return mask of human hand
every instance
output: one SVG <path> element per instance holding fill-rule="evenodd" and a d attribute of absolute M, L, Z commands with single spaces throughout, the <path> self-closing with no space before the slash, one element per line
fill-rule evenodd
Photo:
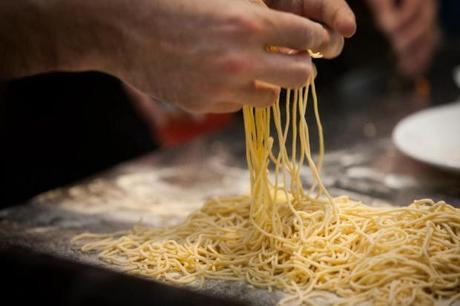
<path fill-rule="evenodd" d="M 136 2 L 136 6 L 126 10 L 121 18 L 117 21 L 124 34 L 120 39 L 120 50 L 115 50 L 118 55 L 114 57 L 112 52 L 108 57 L 107 70 L 146 94 L 161 100 L 168 101 L 183 109 L 193 112 L 225 112 L 238 110 L 244 104 L 259 106 L 269 105 L 275 101 L 280 87 L 295 88 L 303 85 L 312 73 L 311 59 L 305 51 L 292 54 L 271 53 L 266 50 L 267 46 L 277 46 L 297 50 L 313 50 L 335 55 L 341 47 L 342 43 L 337 35 L 333 35 L 320 24 L 293 14 L 270 9 L 252 1 L 244 0 L 160 0 L 156 1 L 142 0 Z"/>
<path fill-rule="evenodd" d="M 344 43 L 344 38 L 352 37 L 356 30 L 356 24 L 355 17 L 352 11 L 344 0 L 267 0 L 266 2 L 269 7 L 279 10 L 293 13 L 300 16 L 319 22 L 327 28 L 329 35 L 329 40 L 318 50 L 314 50 L 322 53 L 324 57 L 329 58 L 337 57 L 342 50 Z"/>
<path fill-rule="evenodd" d="M 239 109 L 244 103 L 263 107 L 274 102 L 280 87 L 295 88 L 303 86 L 313 71 L 310 57 L 306 50 L 318 51 L 329 57 L 337 55 L 342 47 L 343 39 L 333 31 L 335 23 L 331 24 L 329 30 L 318 22 L 297 15 L 268 8 L 258 0 L 147 0 L 129 1 L 123 0 L 101 1 L 37 1 L 18 0 L 0 2 L 0 44 L 4 47 L 0 56 L 0 78 L 13 78 L 53 71 L 78 71 L 97 70 L 111 74 L 140 90 L 143 94 L 161 100 L 170 102 L 183 109 L 193 112 L 225 112 Z M 328 25 L 335 18 L 332 10 L 325 9 L 326 14 L 312 14 L 313 18 Z M 277 52 L 266 51 L 271 46 L 279 47 Z M 279 50 L 296 50 L 287 53 Z M 330 4 L 334 0 L 323 0 Z"/>
<path fill-rule="evenodd" d="M 388 38 L 397 57 L 399 70 L 406 76 L 414 78 L 423 74 L 429 66 L 430 62 L 439 40 L 437 24 L 437 0 L 367 0 L 376 20 L 377 24 Z"/>

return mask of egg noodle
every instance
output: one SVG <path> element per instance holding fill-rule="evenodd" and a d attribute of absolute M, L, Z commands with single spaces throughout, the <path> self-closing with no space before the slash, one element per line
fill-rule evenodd
<path fill-rule="evenodd" d="M 200 284 L 209 279 L 236 281 L 244 281 L 255 287 L 271 290 L 278 289 L 285 293 L 278 305 L 432 305 L 439 301 L 451 306 L 460 301 L 460 210 L 443 202 L 435 202 L 428 199 L 418 200 L 406 207 L 392 208 L 370 207 L 344 196 L 333 198 L 322 183 L 319 175 L 324 153 L 323 137 L 313 77 L 304 88 L 286 91 L 285 100 L 265 108 L 243 107 L 247 161 L 250 178 L 251 195 L 212 198 L 199 210 L 194 212 L 181 224 L 160 229 L 136 224 L 132 230 L 106 234 L 84 233 L 75 237 L 72 242 L 83 252 L 97 253 L 100 260 L 118 266 L 127 272 L 176 284 Z M 319 153 L 316 161 L 312 158 L 306 114 L 310 95 L 319 139 Z M 309 190 L 303 187 L 300 173 L 306 164 L 312 173 L 313 183 Z"/>

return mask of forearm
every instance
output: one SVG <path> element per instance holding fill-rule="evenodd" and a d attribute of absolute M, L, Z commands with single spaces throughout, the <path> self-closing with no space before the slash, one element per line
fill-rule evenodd
<path fill-rule="evenodd" d="M 311 10 L 308 5 L 317 1 L 305 0 L 305 9 L 300 12 L 297 4 L 283 12 L 268 8 L 258 0 L 82 0 L 0 0 L 0 78 L 11 78 L 52 71 L 70 71 L 99 70 L 113 75 L 147 95 L 172 103 L 186 110 L 196 112 L 233 111 L 245 104 L 260 106 L 271 105 L 278 95 L 279 87 L 296 88 L 305 84 L 313 70 L 310 56 L 304 52 L 285 54 L 281 52 L 266 52 L 266 46 L 274 46 L 303 51 L 311 49 L 320 52 L 326 57 L 338 56 L 343 46 L 343 36 L 350 36 L 355 28 L 354 17 L 344 0 L 325 0 L 321 7 Z M 296 4 L 298 0 L 290 0 L 291 4 Z"/>
<path fill-rule="evenodd" d="M 0 79 L 7 79 L 54 71 L 72 71 L 101 70 L 105 69 L 108 52 L 115 52 L 118 32 L 108 26 L 109 22 L 104 22 L 109 16 L 99 16 L 101 11 L 108 14 L 108 10 L 94 9 L 94 5 L 104 5 L 104 1 L 54 0 L 5 0 L 0 2 Z"/>

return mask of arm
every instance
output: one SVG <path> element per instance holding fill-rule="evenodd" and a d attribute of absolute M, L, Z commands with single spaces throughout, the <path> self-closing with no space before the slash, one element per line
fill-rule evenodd
<path fill-rule="evenodd" d="M 111 41 L 103 38 L 110 35 L 109 30 L 102 34 L 100 28 L 96 34 L 94 28 L 98 17 L 90 14 L 91 10 L 76 1 L 62 1 L 21 0 L 17 1 L 0 1 L 0 79 L 10 79 L 30 75 L 54 71 L 68 71 L 103 70 L 103 53 Z"/>
<path fill-rule="evenodd" d="M 12 78 L 55 70 L 68 71 L 98 70 L 114 75 L 147 95 L 170 102 L 188 111 L 202 112 L 238 109 L 243 104 L 270 105 L 277 95 L 279 86 L 296 87 L 303 85 L 312 71 L 311 58 L 304 52 L 291 55 L 268 53 L 265 47 L 274 45 L 299 50 L 311 49 L 325 52 L 333 56 L 339 53 L 343 44 L 339 36 L 333 35 L 319 23 L 293 14 L 270 9 L 255 1 L 241 0 L 138 0 L 134 2 L 126 0 L 95 0 L 91 1 L 69 0 L 17 0 L 0 2 L 0 78 Z"/>

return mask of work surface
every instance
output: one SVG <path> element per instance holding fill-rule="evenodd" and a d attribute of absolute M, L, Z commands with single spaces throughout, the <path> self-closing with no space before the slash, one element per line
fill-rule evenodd
<path fill-rule="evenodd" d="M 95 256 L 83 254 L 72 248 L 70 238 L 83 231 L 104 232 L 130 228 L 137 221 L 154 226 L 162 226 L 178 223 L 191 212 L 199 208 L 205 200 L 215 196 L 248 193 L 249 180 L 245 167 L 242 125 L 236 124 L 233 128 L 215 135 L 200 139 L 173 150 L 159 152 L 125 163 L 77 184 L 48 192 L 35 198 L 25 205 L 0 211 L 0 247 L 21 247 L 84 263 L 102 265 Z M 357 106 L 353 112 L 326 110 L 323 117 L 325 122 L 327 151 L 322 177 L 324 183 L 335 196 L 347 194 L 370 205 L 377 205 L 383 202 L 401 206 L 410 204 L 414 199 L 431 198 L 445 201 L 460 208 L 460 176 L 439 171 L 402 156 L 394 147 L 389 137 L 392 128 L 397 121 L 408 113 L 426 106 L 422 99 L 405 94 L 394 97 L 384 97 L 372 104 Z M 252 305 L 274 305 L 279 298 L 280 294 L 249 288 L 245 284 L 218 282 L 208 282 L 202 290 L 212 295 L 237 298 Z M 311 179 L 306 168 L 303 177 L 307 185 Z"/>

